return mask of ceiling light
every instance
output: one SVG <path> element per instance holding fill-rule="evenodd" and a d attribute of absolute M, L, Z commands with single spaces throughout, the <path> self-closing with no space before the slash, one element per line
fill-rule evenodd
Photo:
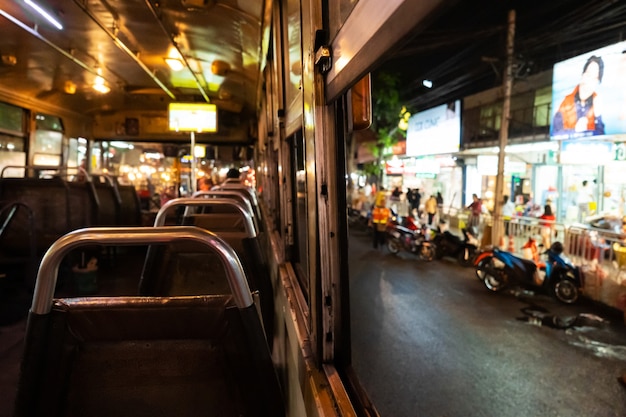
<path fill-rule="evenodd" d="M 423 86 L 425 86 L 427 88 L 432 88 L 433 84 L 434 83 L 430 80 L 424 79 L 422 82 Z"/>
<path fill-rule="evenodd" d="M 64 28 L 63 27 L 59 21 L 57 20 L 50 14 L 40 6 L 32 1 L 33 0 L 24 0 L 26 4 L 30 6 L 32 8 L 49 22 L 54 25 L 57 29 L 61 30 Z"/>
<path fill-rule="evenodd" d="M 179 71 L 183 69 L 184 65 L 180 59 L 176 58 L 169 57 L 164 59 L 165 61 L 172 71 Z"/>
<path fill-rule="evenodd" d="M 71 81 L 66 81 L 64 84 L 64 92 L 67 94 L 75 94 L 76 92 L 77 87 L 76 84 Z"/>
<path fill-rule="evenodd" d="M 108 93 L 110 91 L 110 87 L 109 87 L 105 84 L 105 80 L 99 75 L 97 76 L 96 76 L 94 84 L 92 86 L 93 89 L 98 92 L 104 94 Z"/>
<path fill-rule="evenodd" d="M 213 60 L 211 67 L 211 71 L 214 75 L 221 76 L 226 76 L 230 69 L 230 65 L 227 62 L 219 60 L 215 60 L 214 62 Z"/>
<path fill-rule="evenodd" d="M 4 66 L 15 66 L 17 62 L 17 59 L 15 55 L 9 54 L 5 54 L 7 55 L 1 55 L 1 61 Z"/>

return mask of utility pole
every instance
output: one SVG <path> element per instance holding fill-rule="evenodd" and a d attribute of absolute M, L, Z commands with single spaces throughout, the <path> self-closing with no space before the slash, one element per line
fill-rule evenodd
<path fill-rule="evenodd" d="M 505 149 L 507 145 L 510 116 L 510 106 L 513 78 L 514 43 L 516 14 L 515 10 L 510 10 L 508 16 L 507 53 L 507 59 L 503 82 L 503 102 L 501 126 L 499 140 L 499 147 L 498 164 L 494 202 L 494 215 L 492 227 L 492 245 L 497 245 L 504 232 L 503 226 L 502 208 L 504 181 Z"/>

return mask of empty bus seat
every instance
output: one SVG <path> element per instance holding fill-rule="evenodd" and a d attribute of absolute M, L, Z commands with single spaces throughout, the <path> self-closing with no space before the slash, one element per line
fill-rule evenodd
<path fill-rule="evenodd" d="M 120 226 L 142 226 L 142 216 L 140 199 L 134 186 L 132 185 L 127 185 L 117 184 L 117 188 L 121 203 L 120 218 Z"/>
<path fill-rule="evenodd" d="M 98 215 L 100 208 L 100 203 L 93 183 L 89 181 L 81 182 L 66 182 L 68 197 L 69 221 L 69 228 L 68 232 L 71 230 L 98 225 Z"/>
<path fill-rule="evenodd" d="M 240 416 L 283 416 L 279 389 L 268 348 L 254 309 L 238 309 L 229 295 L 214 296 L 163 298 L 127 297 L 57 300 L 48 318 L 48 325 L 42 330 L 46 351 L 38 375 L 37 386 L 20 386 L 22 400 L 31 399 L 28 405 L 18 403 L 17 416 L 72 416 L 109 417 L 118 415 L 190 417 L 199 415 Z"/>
<path fill-rule="evenodd" d="M 234 252 L 213 235 L 196 228 L 184 227 L 162 227 L 158 228 L 128 228 L 90 229 L 74 232 L 52 247 L 42 263 L 28 323 L 16 403 L 16 416 L 75 416 L 108 417 L 116 415 L 181 417 L 203 415 L 238 416 L 284 416 L 284 408 L 281 391 L 263 330 L 241 267 Z M 151 244 L 146 235 L 156 243 L 195 242 L 216 253 L 224 266 L 232 294 L 224 294 L 183 297 L 102 297 L 52 300 L 55 279 L 48 276 L 59 268 L 57 263 L 77 241 L 87 244 L 121 243 L 127 240 Z"/>
<path fill-rule="evenodd" d="M 273 288 L 268 267 L 261 249 L 251 216 L 240 202 L 228 199 L 205 199 L 182 198 L 171 200 L 161 208 L 155 221 L 155 226 L 162 226 L 168 212 L 184 206 L 188 212 L 198 208 L 211 208 L 217 213 L 187 213 L 182 219 L 182 224 L 198 227 L 215 233 L 235 250 L 242 264 L 252 291 L 258 291 L 260 307 L 267 336 L 272 334 L 274 313 Z M 216 268 L 209 269 L 211 274 L 204 273 L 214 262 L 206 250 L 193 243 L 180 242 L 165 246 L 153 246 L 148 250 L 140 283 L 140 294 L 165 296 L 198 295 L 212 293 L 217 290 L 221 281 Z"/>
<path fill-rule="evenodd" d="M 236 190 L 211 190 L 209 191 L 199 191 L 194 193 L 192 197 L 197 198 L 230 198 L 238 201 L 244 205 L 253 217 L 254 222 L 257 232 L 261 231 L 259 223 L 260 219 L 258 219 L 255 211 L 252 205 L 250 198 L 245 194 Z"/>
<path fill-rule="evenodd" d="M 43 253 L 53 242 L 64 234 L 71 230 L 70 203 L 68 188 L 65 181 L 57 177 L 46 179 L 20 178 L 0 178 L 0 200 L 3 204 L 20 203 L 27 207 L 32 214 L 33 220 L 32 226 L 25 211 L 17 215 L 2 240 L 2 248 L 8 252 L 18 254 L 28 253 L 31 248 L 31 242 L 28 234 L 29 228 L 34 227 L 34 233 L 37 238 L 36 249 L 38 253 Z"/>
<path fill-rule="evenodd" d="M 121 207 L 122 203 L 116 185 L 109 177 L 98 175 L 92 175 L 92 181 L 99 203 L 96 221 L 96 225 L 101 226 L 121 226 Z"/>

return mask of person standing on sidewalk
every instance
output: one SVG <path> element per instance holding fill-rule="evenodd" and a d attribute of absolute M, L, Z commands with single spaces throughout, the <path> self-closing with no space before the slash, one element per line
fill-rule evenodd
<path fill-rule="evenodd" d="M 482 213 L 482 201 L 478 198 L 477 194 L 472 195 L 473 202 L 467 207 L 470 211 L 470 215 L 469 220 L 470 225 L 477 229 L 479 225 L 480 221 L 480 217 Z"/>
<path fill-rule="evenodd" d="M 387 224 L 390 219 L 391 215 L 390 209 L 386 207 L 386 197 L 385 193 L 381 191 L 377 195 L 374 210 L 373 208 L 371 220 L 373 231 L 373 246 L 376 250 L 380 246 L 384 245 L 385 241 Z"/>
<path fill-rule="evenodd" d="M 502 215 L 504 223 L 505 231 L 505 235 L 509 237 L 511 229 L 510 224 L 514 215 L 515 211 L 515 206 L 510 199 L 508 195 L 504 195 L 502 205 Z"/>
<path fill-rule="evenodd" d="M 438 206 L 437 201 L 434 195 L 431 195 L 429 199 L 425 202 L 425 210 L 428 216 L 428 225 L 431 226 L 436 213 L 437 213 Z"/>

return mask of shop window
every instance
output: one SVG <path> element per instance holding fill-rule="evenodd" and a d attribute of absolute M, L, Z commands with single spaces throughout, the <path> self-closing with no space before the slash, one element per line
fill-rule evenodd
<path fill-rule="evenodd" d="M 481 107 L 480 112 L 480 118 L 479 122 L 481 131 L 490 132 L 499 132 L 501 124 L 502 108 L 502 103 L 496 103 L 487 106 Z"/>
<path fill-rule="evenodd" d="M 534 117 L 534 126 L 541 127 L 549 127 L 551 122 L 551 109 L 552 91 L 552 87 L 548 86 L 535 91 L 534 110 L 535 108 Z"/>

